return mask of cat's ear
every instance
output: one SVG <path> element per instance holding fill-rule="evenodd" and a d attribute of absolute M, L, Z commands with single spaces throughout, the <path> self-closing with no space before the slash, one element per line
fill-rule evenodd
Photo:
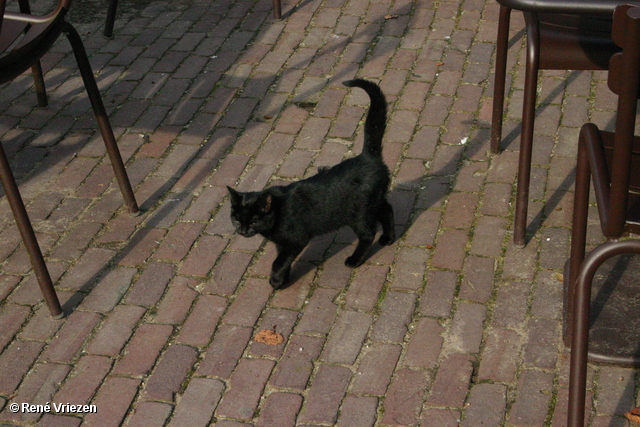
<path fill-rule="evenodd" d="M 227 188 L 231 197 L 232 204 L 237 205 L 237 204 L 241 204 L 242 198 L 241 194 L 239 192 L 228 186 L 227 187 Z"/>
<path fill-rule="evenodd" d="M 260 196 L 259 201 L 259 207 L 262 213 L 268 213 L 270 212 L 272 208 L 273 198 L 272 194 L 268 193 L 264 193 Z"/>

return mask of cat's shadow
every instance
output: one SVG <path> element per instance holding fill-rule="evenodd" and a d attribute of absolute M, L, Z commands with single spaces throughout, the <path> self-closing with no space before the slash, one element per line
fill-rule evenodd
<path fill-rule="evenodd" d="M 442 164 L 435 170 L 430 170 L 423 175 L 407 181 L 395 182 L 388 193 L 388 199 L 394 210 L 396 233 L 396 240 L 389 246 L 381 246 L 377 240 L 369 250 L 364 265 L 374 262 L 380 252 L 386 250 L 395 251 L 398 244 L 412 228 L 420 216 L 429 209 L 434 208 L 447 197 L 454 187 L 461 167 L 475 159 L 480 152 L 489 150 L 489 128 L 478 128 L 473 136 L 466 144 L 457 146 L 457 152 L 450 156 L 450 160 Z M 357 238 L 354 232 L 346 227 L 336 232 L 314 238 L 292 266 L 290 280 L 282 289 L 292 286 L 298 281 L 331 258 L 338 256 L 342 262 L 354 251 Z M 437 225 L 423 232 L 437 233 Z M 380 237 L 380 226 L 377 237 Z"/>

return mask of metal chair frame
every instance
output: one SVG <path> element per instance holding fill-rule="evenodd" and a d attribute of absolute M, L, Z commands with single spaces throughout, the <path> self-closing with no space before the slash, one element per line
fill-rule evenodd
<path fill-rule="evenodd" d="M 634 136 L 640 81 L 640 7 L 623 5 L 616 8 L 613 24 L 612 38 L 623 50 L 611 58 L 609 69 L 608 83 L 611 90 L 618 95 L 618 108 L 615 133 L 600 131 L 594 124 L 588 123 L 581 128 L 579 141 L 574 202 L 573 222 L 566 309 L 569 328 L 564 338 L 571 343 L 571 350 L 568 426 L 572 427 L 583 426 L 585 417 L 586 376 L 587 358 L 610 363 L 636 364 L 640 362 L 631 356 L 626 358 L 589 353 L 588 348 L 592 280 L 598 268 L 611 257 L 625 253 L 640 253 L 640 240 L 631 240 L 606 243 L 598 247 L 585 257 L 590 183 L 592 179 L 597 200 L 600 222 L 604 236 L 610 239 L 618 238 L 626 231 L 640 231 L 640 223 L 628 221 L 629 214 L 634 213 L 629 207 L 630 193 L 637 193 L 640 188 L 640 180 L 637 173 L 640 169 L 640 138 Z"/>
<path fill-rule="evenodd" d="M 72 0 L 60 0 L 55 10 L 45 16 L 35 16 L 24 12 L 26 1 L 20 0 L 21 13 L 5 12 L 5 0 L 0 0 L 0 52 L 5 53 L 0 58 L 0 84 L 10 81 L 31 67 L 39 67 L 39 60 L 50 48 L 61 34 L 65 34 L 71 45 L 92 107 L 116 177 L 126 205 L 131 213 L 138 213 L 139 209 L 120 154 L 97 84 L 81 39 L 74 27 L 64 19 Z M 0 143 L 0 178 L 23 241 L 29 254 L 41 291 L 52 316 L 61 318 L 64 314 L 54 289 L 53 284 L 14 177 L 4 150 Z M 41 72 L 35 72 L 34 76 L 36 89 L 40 103 L 46 105 L 46 96 Z"/>
<path fill-rule="evenodd" d="M 538 71 L 546 69 L 569 70 L 602 70 L 607 68 L 609 58 L 619 50 L 611 40 L 609 26 L 614 7 L 618 2 L 603 0 L 576 0 L 572 1 L 542 0 L 497 0 L 501 3 L 498 29 L 491 134 L 491 152 L 499 153 L 502 135 L 508 42 L 511 11 L 514 9 L 523 11 L 525 17 L 527 38 L 524 94 L 523 102 L 522 120 L 513 240 L 516 247 L 524 247 L 526 243 L 526 232 L 531 171 L 533 139 Z M 591 22 L 581 29 L 583 20 Z"/>

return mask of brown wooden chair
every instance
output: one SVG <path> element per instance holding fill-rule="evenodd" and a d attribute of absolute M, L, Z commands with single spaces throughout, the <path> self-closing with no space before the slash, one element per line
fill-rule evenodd
<path fill-rule="evenodd" d="M 538 71 L 547 69 L 566 70 L 595 70 L 606 69 L 610 57 L 619 50 L 611 40 L 611 18 L 616 5 L 624 2 L 612 0 L 497 0 L 501 4 L 498 29 L 491 135 L 491 150 L 495 153 L 499 152 L 502 138 L 502 126 L 510 16 L 513 9 L 522 11 L 525 16 L 527 40 L 525 78 L 516 201 L 514 224 L 514 244 L 518 247 L 525 246 L 535 112 Z"/>
<path fill-rule="evenodd" d="M 618 321 L 608 319 L 607 332 L 603 337 L 606 341 L 614 337 L 618 345 L 598 347 L 609 350 L 606 354 L 602 351 L 588 351 L 589 340 L 592 282 L 597 269 L 613 256 L 628 252 L 640 253 L 640 241 L 632 240 L 607 243 L 598 247 L 585 258 L 590 185 L 592 179 L 603 234 L 606 238 L 615 239 L 627 231 L 640 232 L 640 207 L 638 193 L 640 189 L 640 138 L 634 136 L 640 85 L 640 8 L 622 4 L 615 11 L 612 35 L 614 42 L 623 49 L 611 58 L 609 69 L 608 84 L 611 90 L 618 95 L 618 107 L 615 132 L 600 131 L 594 124 L 586 123 L 580 131 L 578 151 L 571 248 L 566 288 L 565 327 L 565 343 L 570 344 L 572 349 L 569 398 L 569 427 L 582 426 L 584 422 L 586 371 L 587 355 L 594 361 L 640 366 L 637 344 L 637 338 L 624 338 L 623 328 L 637 322 L 624 313 L 623 306 L 635 307 L 635 303 L 629 297 L 637 296 L 637 271 L 633 270 L 630 280 L 623 280 L 621 274 L 615 285 L 616 290 L 627 288 L 625 294 L 613 309 L 614 314 L 623 314 L 623 318 Z M 629 343 L 632 348 L 622 350 L 619 343 Z M 623 325 L 617 332 L 611 332 L 614 324 Z M 614 299 L 608 296 L 608 304 Z"/>
<path fill-rule="evenodd" d="M 52 13 L 42 16 L 36 16 L 29 14 L 8 12 L 4 9 L 6 0 L 0 0 L 0 10 L 2 18 L 0 22 L 0 84 L 8 82 L 38 63 L 40 59 L 51 47 L 61 34 L 65 33 L 71 45 L 92 107 L 125 203 L 131 214 L 139 211 L 123 162 L 82 41 L 76 30 L 65 19 L 71 0 L 60 0 Z M 63 313 L 21 197 L 4 150 L 0 143 L 0 179 L 30 258 L 42 292 L 51 314 L 55 317 L 64 315 Z"/>

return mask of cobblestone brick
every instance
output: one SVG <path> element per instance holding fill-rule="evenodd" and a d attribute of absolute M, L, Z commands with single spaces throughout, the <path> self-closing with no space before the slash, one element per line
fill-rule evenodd
<path fill-rule="evenodd" d="M 140 380 L 120 377 L 108 377 L 101 387 L 93 401 L 97 408 L 105 408 L 98 412 L 87 414 L 84 419 L 84 424 L 91 426 L 118 426 L 121 422 L 128 410 L 138 390 L 140 384 Z"/>
<path fill-rule="evenodd" d="M 384 404 L 384 410 L 383 423 L 406 425 L 416 424 L 420 407 L 425 391 L 429 385 L 427 377 L 423 371 L 414 371 L 410 369 L 404 368 L 396 371 L 394 378 L 387 392 Z"/>
<path fill-rule="evenodd" d="M 517 391 L 521 397 L 512 408 L 508 421 L 515 424 L 526 425 L 539 425 L 543 423 L 546 418 L 549 401 L 551 397 L 550 391 L 552 387 L 552 374 L 538 371 L 529 370 L 525 370 L 520 373 Z"/>
<path fill-rule="evenodd" d="M 521 351 L 521 340 L 516 332 L 512 330 L 499 328 L 495 328 L 488 332 L 482 359 L 480 363 L 478 375 L 480 379 L 489 379 L 500 382 L 510 382 L 514 380 L 517 371 L 518 361 L 518 357 Z"/>
<path fill-rule="evenodd" d="M 483 324 L 486 314 L 486 307 L 480 304 L 461 302 L 454 315 L 449 333 L 446 337 L 446 344 L 457 351 L 468 353 L 476 353 L 479 351 L 483 333 Z"/>
<path fill-rule="evenodd" d="M 232 375 L 229 381 L 229 389 L 225 393 L 216 411 L 216 415 L 220 417 L 226 417 L 249 420 L 254 417 L 254 412 L 257 408 L 260 397 L 274 365 L 273 361 L 261 359 L 245 359 L 241 359 L 236 370 Z"/>
<path fill-rule="evenodd" d="M 441 362 L 433 384 L 431 389 L 431 393 L 427 400 L 428 405 L 440 406 L 462 408 L 465 401 L 472 373 L 472 364 L 469 356 L 464 354 L 454 353 Z"/>
<path fill-rule="evenodd" d="M 178 276 L 171 282 L 171 286 L 158 305 L 156 312 L 152 314 L 151 318 L 153 322 L 159 323 L 176 324 L 181 324 L 186 317 L 198 293 L 193 288 L 197 285 L 198 281 L 194 279 Z"/>
<path fill-rule="evenodd" d="M 100 356 L 87 355 L 80 358 L 67 379 L 54 396 L 54 402 L 67 402 L 72 404 L 81 405 L 88 404 L 112 367 L 112 362 L 108 357 Z"/>
<path fill-rule="evenodd" d="M 197 351 L 193 348 L 182 345 L 172 344 L 167 349 L 162 356 L 155 370 L 147 382 L 144 391 L 142 392 L 144 400 L 156 400 L 160 401 L 173 402 L 182 384 L 197 358 Z"/>
<path fill-rule="evenodd" d="M 57 387 L 63 380 L 71 368 L 66 365 L 52 364 L 47 364 L 37 363 L 26 376 L 16 393 L 12 394 L 11 400 L 20 405 L 25 401 L 32 405 L 45 405 L 53 399 L 51 399 Z M 1 421 L 16 423 L 34 421 L 41 415 L 37 412 L 23 411 L 13 412 L 7 407 L 0 416 Z"/>
<path fill-rule="evenodd" d="M 176 339 L 177 342 L 196 347 L 206 346 L 209 342 L 213 334 L 216 329 L 220 318 L 227 307 L 227 302 L 224 298 L 214 295 L 202 295 L 197 301 L 188 317 L 182 326 L 180 333 Z"/>
<path fill-rule="evenodd" d="M 324 423 L 331 424 L 335 422 L 339 406 L 345 392 L 348 382 L 351 377 L 351 373 L 347 368 L 340 366 L 323 364 L 319 369 L 312 381 L 307 398 L 307 404 L 304 406 L 297 421 L 304 423 Z"/>
<path fill-rule="evenodd" d="M 170 414 L 172 409 L 172 406 L 168 404 L 159 402 L 141 402 L 136 406 L 135 411 L 128 421 L 128 425 L 133 426 L 138 426 L 142 427 L 151 424 L 157 425 L 158 424 L 163 424 Z"/>
<path fill-rule="evenodd" d="M 398 345 L 373 343 L 366 351 L 355 374 L 354 379 L 350 388 L 350 392 L 357 394 L 384 396 L 392 375 L 399 358 L 401 349 Z"/>
<path fill-rule="evenodd" d="M 342 311 L 337 318 L 334 327 L 329 335 L 321 358 L 328 363 L 339 363 L 350 364 L 354 362 L 362 346 L 369 329 L 371 320 L 371 315 L 353 311 Z"/>
<path fill-rule="evenodd" d="M 29 308 L 15 304 L 8 304 L 3 306 L 0 312 L 0 321 L 3 325 L 7 325 L 0 333 L 0 348 L 4 348 L 12 339 L 26 320 L 30 313 Z"/>
<path fill-rule="evenodd" d="M 126 303 L 139 305 L 149 307 L 156 304 L 164 292 L 169 281 L 174 273 L 174 267 L 170 265 L 158 262 L 152 262 L 140 276 L 124 299 Z"/>
<path fill-rule="evenodd" d="M 313 294 L 309 300 L 305 311 L 296 328 L 296 333 L 316 333 L 327 334 L 330 330 L 333 320 L 337 315 L 338 307 L 334 300 L 338 294 L 338 290 L 318 288 Z"/>
<path fill-rule="evenodd" d="M 133 332 L 133 329 L 140 319 L 146 310 L 142 307 L 122 305 L 117 307 L 105 317 L 104 321 L 88 345 L 86 351 L 90 354 L 94 354 L 110 356 L 114 356 L 118 355 Z"/>
<path fill-rule="evenodd" d="M 462 425 L 498 425 L 503 422 L 503 416 L 506 404 L 506 386 L 499 384 L 477 384 L 471 388 L 469 399 L 469 405 L 465 410 L 465 419 Z"/>
<path fill-rule="evenodd" d="M 429 318 L 423 318 L 413 327 L 412 335 L 408 342 L 408 345 L 402 361 L 403 364 L 413 367 L 418 367 L 433 368 L 436 364 L 444 341 L 441 335 L 443 331 L 443 327 L 439 325 L 435 319 Z"/>
<path fill-rule="evenodd" d="M 160 352 L 165 345 L 166 341 L 173 331 L 173 327 L 169 325 L 142 324 L 136 331 L 127 345 L 125 355 L 114 365 L 113 374 L 127 374 L 136 377 L 141 377 L 147 373 L 155 363 Z"/>
<path fill-rule="evenodd" d="M 416 299 L 415 295 L 408 293 L 391 291 L 386 294 L 385 298 L 382 302 L 379 315 L 373 326 L 371 333 L 371 339 L 381 341 L 402 342 L 407 331 L 407 326 L 409 323 L 415 307 Z"/>
<path fill-rule="evenodd" d="M 87 287 L 92 287 L 97 277 L 103 270 L 108 262 L 114 258 L 115 252 L 111 250 L 98 248 L 89 248 L 71 270 L 61 280 L 59 286 L 68 289 L 78 290 Z"/>
<path fill-rule="evenodd" d="M 77 311 L 72 314 L 61 328 L 56 336 L 48 345 L 42 355 L 42 359 L 48 362 L 69 363 L 76 357 L 76 354 L 87 338 L 101 320 L 101 316 L 97 313 Z"/>
<path fill-rule="evenodd" d="M 216 334 L 197 370 L 198 375 L 213 376 L 223 378 L 229 378 L 252 335 L 252 329 L 248 327 L 222 324 L 218 329 Z"/>
<path fill-rule="evenodd" d="M 268 426 L 279 425 L 283 426 L 288 425 L 295 425 L 296 416 L 302 404 L 303 397 L 297 394 L 289 393 L 272 393 L 266 399 L 255 426 Z"/>
<path fill-rule="evenodd" d="M 215 379 L 201 378 L 194 378 L 190 382 L 176 407 L 169 425 L 181 426 L 188 425 L 204 425 L 208 424 L 219 401 L 224 389 L 224 384 L 220 381 Z"/>

